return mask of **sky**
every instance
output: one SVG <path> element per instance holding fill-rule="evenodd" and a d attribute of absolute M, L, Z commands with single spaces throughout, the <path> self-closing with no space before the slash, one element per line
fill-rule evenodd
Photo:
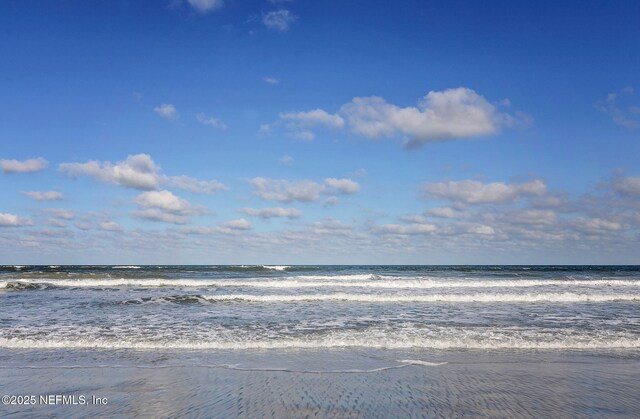
<path fill-rule="evenodd" d="M 640 1 L 459 1 L 159 0 L 153 1 L 7 0 L 0 2 L 0 264 L 638 264 L 640 258 Z"/>

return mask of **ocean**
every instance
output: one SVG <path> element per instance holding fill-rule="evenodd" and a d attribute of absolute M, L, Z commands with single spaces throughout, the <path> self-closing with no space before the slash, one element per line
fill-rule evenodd
<path fill-rule="evenodd" d="M 550 412 L 594 416 L 603 415 L 600 406 L 629 418 L 640 412 L 638 373 L 640 354 L 640 266 L 246 266 L 0 266 L 0 365 L 6 374 L 0 381 L 3 391 L 21 381 L 20 391 L 42 391 L 41 377 L 47 376 L 50 384 L 71 368 L 74 383 L 84 382 L 98 392 L 111 388 L 106 383 L 97 384 L 79 371 L 143 368 L 148 380 L 157 380 L 160 369 L 189 369 L 191 376 L 183 386 L 200 388 L 225 375 L 228 388 L 218 398 L 221 416 L 240 416 L 236 397 L 240 378 L 231 374 L 267 373 L 254 377 L 255 382 L 269 381 L 276 386 L 278 374 L 290 373 L 281 386 L 291 392 L 292 379 L 307 384 L 319 374 L 335 384 L 335 376 L 378 374 L 378 380 L 398 374 L 397 382 L 440 376 L 445 387 L 467 388 L 476 376 L 488 390 L 514 379 L 513 371 L 503 369 L 508 361 L 526 370 L 512 384 L 504 384 L 504 391 L 525 386 L 521 396 L 509 393 L 513 399 L 485 414 L 528 412 L 533 416 Z M 367 411 L 385 398 L 361 389 L 361 398 L 339 409 L 369 417 L 400 414 L 459 412 L 450 400 L 436 405 L 425 383 L 411 400 L 430 400 L 431 405 L 385 404 Z M 571 375 L 577 384 L 586 376 L 598 386 L 581 390 L 597 404 L 580 407 L 585 400 L 563 403 L 554 386 Z M 294 404 L 300 402 L 308 412 L 332 417 L 327 394 L 307 397 L 305 404 L 295 394 L 287 396 L 293 401 L 269 416 L 299 416 Z M 253 388 L 254 408 L 272 406 L 269 398 L 256 402 L 264 388 Z M 561 374 L 548 365 L 556 363 L 575 365 Z M 619 390 L 615 396 L 598 393 L 610 385 Z M 192 413 L 204 412 L 212 406 L 201 401 Z M 400 400 L 408 394 L 400 388 L 391 400 Z M 126 398 L 113 395 L 125 413 Z M 65 392 L 80 391 L 65 380 Z M 213 368 L 215 377 L 197 375 Z M 13 410 L 9 412 L 34 414 L 38 410 Z M 537 381 L 537 393 L 526 386 Z M 310 392 L 326 388 L 314 383 Z M 547 400 L 535 402 L 536 394 Z M 466 406 L 457 395 L 460 409 Z M 501 365 L 484 371 L 489 364 Z M 166 410 L 150 410 L 161 415 Z M 529 405 L 521 398 L 532 398 Z M 548 407 L 555 399 L 559 405 Z"/>

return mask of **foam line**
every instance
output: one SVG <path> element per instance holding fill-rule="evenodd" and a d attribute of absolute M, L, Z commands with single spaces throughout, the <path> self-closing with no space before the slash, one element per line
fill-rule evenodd
<path fill-rule="evenodd" d="M 405 279 L 389 280 L 385 279 L 356 281 L 335 279 L 315 280 L 309 280 L 310 277 L 300 277 L 296 279 L 268 280 L 210 280 L 188 279 L 39 279 L 18 279 L 10 281 L 0 281 L 0 289 L 7 288 L 19 288 L 21 284 L 26 285 L 30 284 L 44 286 L 87 288 L 158 287 L 221 287 L 268 288 L 288 289 L 311 288 L 368 288 L 391 289 L 484 288 L 512 288 L 550 286 L 557 287 L 568 287 L 572 286 L 587 287 L 640 287 L 640 280 L 491 280 L 409 280 Z"/>
<path fill-rule="evenodd" d="M 500 302 L 511 302 L 526 303 L 547 302 L 566 303 L 589 302 L 636 301 L 640 301 L 640 294 L 588 294 L 566 293 L 518 294 L 497 294 L 493 293 L 461 294 L 408 295 L 353 294 L 343 293 L 334 293 L 332 294 L 280 295 L 249 295 L 243 294 L 221 295 L 205 295 L 201 297 L 210 301 L 245 301 L 249 302 L 278 303 L 309 301 L 338 301 L 384 303 L 421 302 L 427 303 L 432 302 L 481 302 L 485 303 Z"/>
<path fill-rule="evenodd" d="M 471 337 L 447 338 L 415 337 L 408 334 L 398 334 L 392 333 L 385 336 L 371 336 L 362 335 L 328 337 L 315 339 L 294 338 L 288 339 L 273 339 L 230 341 L 175 340 L 153 341 L 135 341 L 120 339 L 95 339 L 79 338 L 71 340 L 16 338 L 0 338 L 0 348 L 27 349 L 103 349 L 107 350 L 120 349 L 146 350 L 169 349 L 200 350 L 250 350 L 273 349 L 336 349 L 354 347 L 389 349 L 514 349 L 549 350 L 600 350 L 605 349 L 636 350 L 640 349 L 640 337 L 601 337 L 597 339 L 591 336 L 563 337 L 544 340 L 519 336 L 494 336 L 490 339 L 481 336 Z"/>

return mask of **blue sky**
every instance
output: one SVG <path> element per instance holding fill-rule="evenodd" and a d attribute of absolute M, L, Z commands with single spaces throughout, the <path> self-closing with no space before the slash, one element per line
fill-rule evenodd
<path fill-rule="evenodd" d="M 417 264 L 572 263 L 637 263 L 640 252 L 640 96 L 640 3 L 629 1 L 488 1 L 387 1 L 313 2 L 302 0 L 170 0 L 162 1 L 3 1 L 0 11 L 0 264 L 115 263 L 276 263 L 413 263 Z"/>

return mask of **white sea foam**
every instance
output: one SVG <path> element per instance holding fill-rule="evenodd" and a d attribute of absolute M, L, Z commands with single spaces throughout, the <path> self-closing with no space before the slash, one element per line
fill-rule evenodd
<path fill-rule="evenodd" d="M 133 265 L 124 265 L 122 266 L 114 266 L 111 268 L 116 269 L 141 269 L 141 266 Z"/>
<path fill-rule="evenodd" d="M 597 339 L 590 336 L 565 337 L 537 339 L 533 337 L 513 336 L 474 336 L 446 337 L 423 337 L 399 333 L 390 333 L 383 336 L 368 336 L 364 334 L 347 335 L 343 334 L 321 338 L 301 338 L 242 340 L 190 340 L 184 339 L 149 341 L 91 338 L 61 339 L 0 338 L 0 348 L 55 349 L 176 349 L 209 350 L 289 349 L 333 349 L 353 347 L 396 349 L 511 349 L 562 350 L 568 349 L 581 350 L 624 349 L 640 350 L 640 337 L 602 337 Z"/>
<path fill-rule="evenodd" d="M 483 303 L 504 302 L 533 303 L 541 302 L 564 303 L 597 302 L 630 301 L 640 301 L 640 294 L 589 294 L 567 293 L 514 294 L 498 294 L 492 293 L 458 294 L 410 295 L 351 294 L 345 293 L 334 293 L 330 294 L 282 295 L 252 295 L 242 294 L 220 295 L 205 295 L 201 297 L 210 301 L 240 301 L 270 303 L 280 303 L 308 301 L 336 301 L 386 303 L 422 302 L 426 303 L 435 302 L 479 302 Z"/>
<path fill-rule="evenodd" d="M 331 279 L 319 280 L 315 277 L 297 277 L 290 279 L 217 280 L 185 279 L 69 279 L 19 279 L 11 282 L 27 284 L 44 284 L 59 287 L 117 288 L 122 287 L 238 287 L 292 289 L 303 288 L 369 288 L 392 289 L 428 289 L 451 288 L 505 288 L 540 287 L 640 287 L 640 280 L 618 280 L 614 279 L 602 280 L 476 280 L 462 281 L 458 280 L 390 279 L 366 280 L 361 281 L 349 279 Z M 0 288 L 7 288 L 8 281 L 0 281 Z"/>
<path fill-rule="evenodd" d="M 429 366 L 438 366 L 447 364 L 447 362 L 432 362 L 420 360 L 407 359 L 405 360 L 398 360 L 397 362 L 414 365 Z"/>
<path fill-rule="evenodd" d="M 271 270 L 283 271 L 292 266 L 281 265 L 283 266 L 271 265 L 262 265 L 262 269 L 263 268 Z"/>

